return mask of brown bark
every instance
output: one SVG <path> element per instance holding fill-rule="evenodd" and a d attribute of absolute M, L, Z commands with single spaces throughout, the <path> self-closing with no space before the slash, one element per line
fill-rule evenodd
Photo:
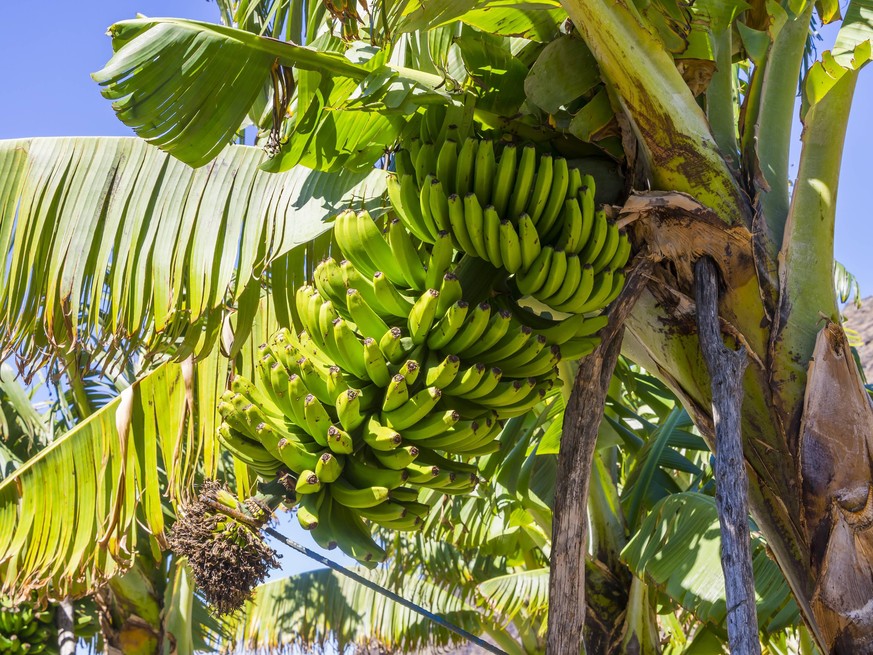
<path fill-rule="evenodd" d="M 609 384 L 620 352 L 625 320 L 646 282 L 651 263 L 647 258 L 638 258 L 628 277 L 624 290 L 609 310 L 609 323 L 601 333 L 601 344 L 580 362 L 572 393 L 565 412 L 556 486 L 550 578 L 549 609 L 549 626 L 547 638 L 547 652 L 556 655 L 567 655 L 583 652 L 583 632 L 586 616 L 585 587 L 585 560 L 587 553 L 588 532 L 587 509 L 589 481 L 595 445 Z"/>
<path fill-rule="evenodd" d="M 813 360 L 809 368 L 800 435 L 800 476 L 803 482 L 804 526 L 811 548 L 810 566 L 817 581 L 811 602 L 815 620 L 831 653 L 873 654 L 873 500 L 873 411 L 841 325 L 829 323 L 817 336 Z"/>
<path fill-rule="evenodd" d="M 728 641 L 733 655 L 759 655 L 761 651 L 758 634 L 748 519 L 748 480 L 742 446 L 741 421 L 743 394 L 742 380 L 747 363 L 746 349 L 741 346 L 736 352 L 726 347 L 722 338 L 718 312 L 718 273 L 711 259 L 702 256 L 695 265 L 695 292 L 700 345 L 711 379 L 712 405 L 716 447 L 715 460 L 716 502 L 721 530 L 721 560 L 725 581 Z"/>

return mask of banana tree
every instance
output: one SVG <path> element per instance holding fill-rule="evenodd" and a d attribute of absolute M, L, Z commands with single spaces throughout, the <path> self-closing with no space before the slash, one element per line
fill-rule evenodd
<path fill-rule="evenodd" d="M 723 333 L 748 350 L 751 364 L 744 375 L 743 436 L 753 514 L 791 587 L 804 619 L 824 652 L 857 652 L 869 639 L 865 605 L 870 589 L 846 598 L 839 581 L 856 575 L 867 580 L 864 511 L 870 481 L 864 439 L 873 417 L 838 321 L 831 275 L 836 192 L 847 117 L 858 71 L 870 58 L 869 8 L 863 0 L 851 2 L 836 45 L 803 73 L 801 117 L 805 126 L 798 178 L 789 194 L 787 166 L 794 93 L 804 60 L 814 3 L 609 5 L 591 0 L 518 6 L 484 2 L 376 4 L 368 22 L 353 11 L 331 13 L 298 4 L 275 3 L 276 13 L 225 10 L 238 28 L 167 19 L 127 21 L 111 28 L 116 55 L 97 77 L 121 119 L 147 140 L 193 166 L 212 160 L 251 113 L 257 118 L 272 156 L 263 166 L 292 176 L 298 164 L 329 170 L 361 170 L 393 146 L 416 109 L 475 91 L 477 123 L 556 149 L 596 175 L 600 201 L 622 205 L 614 217 L 632 233 L 634 246 L 655 264 L 625 325 L 624 352 L 671 387 L 711 445 L 713 438 L 711 393 L 697 338 L 691 264 L 704 254 L 717 262 L 725 287 L 719 306 Z M 103 149 L 68 151 L 73 156 L 17 146 L 8 155 L 2 206 L 19 220 L 3 222 L 0 244 L 13 255 L 13 282 L 4 296 L 3 331 L 27 362 L 43 355 L 47 344 L 74 347 L 79 303 L 96 308 L 104 269 L 109 265 L 118 303 L 115 344 L 122 349 L 130 338 L 183 345 L 183 352 L 207 353 L 221 326 L 219 306 L 239 240 L 217 245 L 212 231 L 189 269 L 179 265 L 180 247 L 199 225 L 200 204 L 178 214 L 179 193 L 167 192 L 159 206 L 165 216 L 182 215 L 182 222 L 140 222 L 142 213 L 106 200 L 129 197 L 134 178 L 122 178 L 111 194 L 64 195 L 64 184 L 105 188 L 122 160 Z M 155 173 L 162 184 L 180 181 L 192 199 L 223 184 L 213 165 L 204 176 Z M 216 198 L 232 219 L 250 196 L 267 205 L 258 214 L 283 206 L 281 192 Z M 241 302 L 256 249 L 246 245 L 235 284 Z M 133 233 L 154 257 L 118 261 Z M 255 34 L 306 34 L 309 48 Z M 837 19 L 839 8 L 831 1 L 816 8 L 823 23 Z M 59 221 L 58 239 L 37 240 L 45 221 Z M 47 252 L 53 268 L 43 276 L 30 265 Z M 167 235 L 177 244 L 172 261 L 157 247 Z M 268 259 L 288 245 L 282 236 L 263 252 Z M 833 407 L 854 418 L 848 428 L 826 410 Z M 85 155 L 96 163 L 87 175 L 74 164 Z M 836 464 L 843 450 L 854 453 L 849 466 Z M 94 229 L 106 216 L 116 231 Z M 151 269 L 160 277 L 155 285 L 143 281 Z M 207 292 L 195 292 L 201 279 L 209 282 Z M 43 162 L 25 174 L 28 160 Z M 143 286 L 154 293 L 139 303 Z"/>

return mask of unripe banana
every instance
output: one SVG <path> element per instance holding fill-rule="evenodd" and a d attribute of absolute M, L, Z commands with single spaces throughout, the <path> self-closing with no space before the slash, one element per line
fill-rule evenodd
<path fill-rule="evenodd" d="M 408 286 L 413 289 L 423 289 L 425 282 L 425 271 L 417 254 L 415 246 L 409 233 L 404 227 L 402 221 L 393 218 L 388 224 L 388 245 L 402 270 Z"/>
<path fill-rule="evenodd" d="M 511 143 L 504 145 L 496 171 L 492 197 L 490 202 L 496 209 L 498 216 L 506 216 L 516 177 L 517 159 L 517 147 Z"/>
<path fill-rule="evenodd" d="M 354 441 L 349 433 L 333 425 L 328 428 L 327 441 L 328 439 L 328 446 L 333 453 L 344 455 L 348 455 L 354 452 Z"/>
<path fill-rule="evenodd" d="M 395 430 L 387 426 L 381 424 L 376 418 L 371 416 L 368 420 L 363 431 L 363 437 L 364 441 L 369 447 L 375 451 L 382 451 L 389 452 L 399 447 L 402 442 L 402 436 Z"/>
<path fill-rule="evenodd" d="M 561 235 L 557 242 L 557 247 L 564 250 L 569 254 L 573 254 L 578 253 L 584 243 L 582 240 L 583 222 L 583 215 L 582 210 L 577 199 L 573 197 L 568 197 L 564 204 L 562 222 L 562 230 Z"/>
<path fill-rule="evenodd" d="M 371 508 L 387 500 L 388 499 L 390 490 L 386 487 L 373 486 L 361 488 L 357 488 L 342 479 L 339 479 L 330 486 L 330 493 L 333 500 L 346 507 L 353 508 Z"/>
<path fill-rule="evenodd" d="M 337 480 L 342 473 L 344 465 L 344 460 L 341 455 L 339 457 L 330 452 L 325 452 L 320 456 L 316 465 L 315 472 L 319 480 L 323 483 L 331 483 Z"/>
<path fill-rule="evenodd" d="M 450 234 L 445 231 L 440 231 L 434 244 L 431 250 L 427 268 L 426 279 L 427 289 L 438 289 L 443 277 L 451 267 L 454 250 Z"/>
<path fill-rule="evenodd" d="M 567 257 L 565 251 L 556 248 L 552 255 L 548 277 L 543 285 L 535 295 L 538 299 L 544 299 L 549 297 L 556 293 L 560 287 L 567 270 Z"/>
<path fill-rule="evenodd" d="M 506 220 L 500 222 L 499 233 L 500 254 L 502 263 L 504 268 L 511 273 L 516 273 L 521 269 L 522 263 L 522 253 L 519 235 L 510 221 Z"/>
<path fill-rule="evenodd" d="M 548 246 L 541 249 L 539 253 L 529 268 L 525 271 L 515 276 L 516 283 L 519 290 L 523 295 L 529 296 L 533 296 L 538 294 L 549 277 L 552 257 L 554 252 L 553 248 Z"/>
<path fill-rule="evenodd" d="M 381 423 L 401 431 L 414 425 L 431 411 L 441 397 L 441 390 L 435 387 L 427 387 L 408 399 L 406 403 L 395 409 L 381 412 Z"/>
<path fill-rule="evenodd" d="M 439 294 L 436 312 L 436 317 L 444 316 L 451 306 L 462 299 L 462 289 L 461 284 L 457 276 L 452 273 L 446 273 L 443 277 L 439 290 Z"/>
<path fill-rule="evenodd" d="M 399 363 L 405 357 L 408 350 L 403 343 L 402 331 L 396 327 L 392 327 L 379 339 L 379 348 L 389 361 L 393 364 Z"/>
<path fill-rule="evenodd" d="M 449 307 L 430 332 L 428 336 L 427 344 L 430 349 L 443 349 L 457 334 L 462 327 L 468 311 L 468 302 L 460 300 Z"/>
<path fill-rule="evenodd" d="M 620 242 L 620 235 L 618 226 L 612 221 L 608 222 L 607 233 L 604 244 L 596 258 L 591 263 L 595 273 L 598 273 L 608 266 L 608 265 L 614 257 L 618 249 Z"/>
<path fill-rule="evenodd" d="M 522 149 L 513 186 L 512 194 L 507 213 L 505 217 L 515 221 L 520 214 L 524 212 L 527 206 L 535 184 L 535 178 L 537 166 L 537 158 L 535 146 L 528 144 Z"/>
<path fill-rule="evenodd" d="M 606 304 L 613 290 L 614 272 L 608 269 L 596 275 L 594 279 L 593 289 L 588 299 L 580 308 L 580 313 L 584 313 L 603 308 Z"/>
<path fill-rule="evenodd" d="M 495 207 L 488 205 L 484 211 L 484 240 L 487 256 L 486 260 L 490 262 L 495 268 L 499 268 L 503 267 L 500 246 L 500 219 L 497 211 Z"/>
<path fill-rule="evenodd" d="M 319 510 L 323 500 L 323 491 L 318 493 L 304 495 L 301 499 L 297 509 L 297 517 L 300 524 L 303 529 L 309 531 L 318 527 L 319 521 Z"/>
<path fill-rule="evenodd" d="M 447 138 L 442 144 L 437 160 L 436 171 L 436 176 L 442 183 L 446 193 L 455 193 L 455 178 L 457 170 L 458 160 L 458 147 L 456 141 Z"/>
<path fill-rule="evenodd" d="M 563 280 L 557 291 L 552 295 L 541 299 L 543 302 L 553 308 L 567 301 L 573 294 L 579 286 L 582 276 L 582 263 L 579 256 L 571 255 L 566 258 L 566 268 Z"/>
<path fill-rule="evenodd" d="M 631 253 L 631 246 L 628 234 L 623 231 L 621 231 L 619 245 L 613 258 L 609 263 L 607 267 L 613 270 L 620 270 L 626 265 Z"/>
<path fill-rule="evenodd" d="M 405 470 L 415 460 L 419 453 L 419 449 L 413 445 L 403 445 L 391 451 L 380 451 L 374 450 L 373 454 L 382 466 L 394 470 Z"/>
<path fill-rule="evenodd" d="M 380 387 L 386 387 L 390 381 L 391 377 L 385 358 L 374 339 L 368 337 L 363 341 L 364 355 L 364 363 L 369 379 L 375 384 Z"/>
<path fill-rule="evenodd" d="M 476 306 L 469 314 L 463 326 L 456 336 L 443 348 L 448 352 L 463 356 L 466 350 L 472 346 L 482 335 L 487 327 L 491 312 L 491 306 L 487 303 L 483 302 Z"/>
<path fill-rule="evenodd" d="M 296 493 L 304 495 L 318 493 L 322 488 L 322 484 L 314 471 L 310 470 L 300 472 L 295 488 Z"/>
<path fill-rule="evenodd" d="M 445 231 L 451 233 L 451 221 L 449 215 L 448 195 L 439 179 L 433 178 L 430 183 L 430 189 L 428 194 L 428 200 L 432 217 L 434 222 L 440 231 Z"/>
<path fill-rule="evenodd" d="M 413 359 L 408 359 L 398 370 L 398 374 L 403 375 L 407 383 L 410 387 L 414 386 L 421 371 L 421 367 L 417 361 Z"/>
<path fill-rule="evenodd" d="M 433 143 L 422 143 L 419 149 L 416 159 L 414 163 L 415 167 L 415 174 L 417 183 L 420 187 L 425 185 L 426 176 L 435 174 L 436 170 L 436 155 Z"/>
<path fill-rule="evenodd" d="M 412 302 L 402 295 L 392 283 L 378 270 L 373 276 L 372 287 L 374 293 L 378 304 L 374 306 L 371 302 L 371 307 L 377 307 L 380 309 L 375 313 L 396 318 L 407 317 L 412 307 Z M 366 302 L 366 295 L 364 299 Z"/>
<path fill-rule="evenodd" d="M 440 292 L 432 288 L 422 294 L 415 303 L 409 315 L 408 324 L 410 336 L 414 344 L 419 345 L 425 343 L 432 326 L 436 317 Z"/>
<path fill-rule="evenodd" d="M 408 478 L 408 472 L 391 470 L 381 466 L 375 458 L 364 457 L 356 456 L 347 458 L 344 470 L 344 475 L 352 485 L 361 488 L 369 486 L 384 487 L 390 489 L 394 489 L 404 484 Z"/>
<path fill-rule="evenodd" d="M 454 381 L 443 390 L 445 394 L 454 396 L 463 397 L 478 385 L 486 372 L 487 368 L 483 363 L 476 363 L 463 371 L 456 377 Z"/>
<path fill-rule="evenodd" d="M 336 352 L 338 363 L 344 368 L 360 379 L 367 379 L 367 375 L 362 345 L 355 333 L 344 319 L 338 317 L 333 323 L 333 337 L 336 343 Z"/>
<path fill-rule="evenodd" d="M 609 224 L 605 212 L 601 210 L 595 213 L 594 224 L 592 229 L 592 233 L 588 241 L 579 253 L 579 257 L 583 262 L 592 263 L 596 260 L 606 240 Z"/>
<path fill-rule="evenodd" d="M 437 365 L 428 369 L 426 373 L 425 382 L 427 386 L 434 386 L 441 389 L 447 386 L 454 380 L 458 373 L 460 368 L 460 358 L 455 355 L 451 354 L 446 356 L 444 360 Z"/>
<path fill-rule="evenodd" d="M 536 174 L 536 180 L 527 206 L 526 211 L 534 224 L 538 222 L 546 206 L 551 191 L 553 170 L 553 163 L 552 156 L 548 153 L 541 155 Z"/>
<path fill-rule="evenodd" d="M 594 288 L 594 268 L 589 264 L 585 264 L 582 268 L 581 274 L 575 290 L 563 303 L 556 302 L 552 306 L 560 312 L 566 312 L 570 314 L 581 314 L 583 310 L 586 306 Z M 582 261 L 579 257 L 573 258 Z"/>
<path fill-rule="evenodd" d="M 475 254 L 475 246 L 470 239 L 467 230 L 463 199 L 458 194 L 453 194 L 448 197 L 448 208 L 452 234 L 457 245 L 463 252 Z"/>
<path fill-rule="evenodd" d="M 458 196 L 462 197 L 473 189 L 473 179 L 475 162 L 479 141 L 473 138 L 467 138 L 462 145 L 457 160 L 457 167 L 455 173 L 455 184 L 454 188 L 455 192 Z"/>
<path fill-rule="evenodd" d="M 418 422 L 413 426 L 404 430 L 403 438 L 412 442 L 422 442 L 427 441 L 449 430 L 462 419 L 457 411 L 451 410 L 443 412 L 433 412 Z"/>
<path fill-rule="evenodd" d="M 352 432 L 364 422 L 367 417 L 361 407 L 361 403 L 360 390 L 350 388 L 347 392 L 340 394 L 336 401 L 336 409 L 339 420 L 343 428 L 348 432 Z"/>
<path fill-rule="evenodd" d="M 469 193 L 464 196 L 464 216 L 467 234 L 470 242 L 475 249 L 467 254 L 488 260 L 488 254 L 485 245 L 485 231 L 484 212 L 480 203 L 480 195 L 473 193 Z"/>
<path fill-rule="evenodd" d="M 512 323 L 512 314 L 508 311 L 504 309 L 496 312 L 493 312 L 484 332 L 476 342 L 464 351 L 465 357 L 472 358 L 477 357 L 491 348 L 499 342 L 509 330 Z"/>
<path fill-rule="evenodd" d="M 347 308 L 352 321 L 356 324 L 359 333 L 366 337 L 370 337 L 374 339 L 379 339 L 390 328 L 364 299 L 361 293 L 356 288 L 348 289 L 346 297 Z"/>
<path fill-rule="evenodd" d="M 395 374 L 387 386 L 384 396 L 382 408 L 383 411 L 390 411 L 396 409 L 405 403 L 409 398 L 409 391 L 407 382 L 405 376 L 401 374 Z"/>
<path fill-rule="evenodd" d="M 480 203 L 487 204 L 491 202 L 493 185 L 497 166 L 494 151 L 494 145 L 492 141 L 484 140 L 479 143 L 477 150 L 474 171 L 474 178 L 473 191 L 478 198 Z"/>
<path fill-rule="evenodd" d="M 536 224 L 537 230 L 541 236 L 548 233 L 557 220 L 564 205 L 569 183 L 569 171 L 566 159 L 559 157 L 553 160 L 552 185 L 546 205 Z"/>

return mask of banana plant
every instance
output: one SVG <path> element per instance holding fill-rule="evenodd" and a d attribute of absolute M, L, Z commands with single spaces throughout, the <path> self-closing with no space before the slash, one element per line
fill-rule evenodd
<path fill-rule="evenodd" d="M 269 185 L 253 166 L 293 177 L 301 164 L 348 181 L 393 148 L 424 105 L 459 102 L 476 95 L 476 124 L 551 148 L 592 173 L 600 191 L 597 200 L 620 206 L 615 216 L 630 231 L 635 248 L 657 263 L 625 326 L 624 353 L 671 387 L 709 444 L 714 438 L 709 380 L 699 352 L 690 266 L 702 254 L 716 261 L 725 284 L 719 310 L 725 335 L 748 350 L 751 364 L 744 378 L 743 434 L 753 516 L 788 581 L 806 625 L 823 652 L 855 652 L 868 638 L 867 609 L 834 591 L 844 576 L 868 578 L 864 526 L 856 520 L 870 482 L 863 452 L 873 417 L 839 321 L 832 278 L 834 221 L 840 157 L 855 83 L 871 52 L 868 0 L 852 0 L 834 47 L 806 69 L 810 20 L 815 11 L 823 24 L 840 18 L 837 3 L 701 4 L 660 3 L 620 5 L 584 0 L 516 6 L 490 2 L 375 4 L 372 13 L 322 11 L 307 4 L 249 11 L 245 3 L 221 5 L 230 24 L 221 26 L 174 19 L 137 19 L 112 26 L 114 57 L 95 77 L 121 119 L 149 143 L 196 167 L 211 162 L 253 113 L 268 129 L 263 160 L 244 169 Z M 148 170 L 160 178 L 121 178 L 123 192 L 103 193 L 122 161 L 118 147 L 18 142 L 5 149 L 2 209 L 1 250 L 11 255 L 13 277 L 0 308 L 6 352 L 23 351 L 25 365 L 60 344 L 69 349 L 77 343 L 69 318 L 98 305 L 104 266 L 111 265 L 120 349 L 132 340 L 182 344 L 178 353 L 207 354 L 221 326 L 221 299 L 241 252 L 234 297 L 241 298 L 254 266 L 293 245 L 286 230 L 272 229 L 269 244 L 257 230 L 240 251 L 234 237 L 215 243 L 223 229 L 208 231 L 198 212 L 243 205 L 230 190 L 241 178 L 211 167 L 160 177 L 156 156 Z M 162 195 L 162 204 L 137 205 L 167 220 L 141 221 L 142 213 L 107 201 L 143 190 L 143 199 L 166 181 L 183 183 L 190 198 L 222 186 L 213 203 L 178 206 L 179 194 Z M 796 182 L 789 188 L 788 155 L 795 90 L 802 70 L 803 149 Z M 200 227 L 208 233 L 186 272 L 180 245 Z M 128 245 L 133 234 L 145 255 L 123 261 L 115 242 Z M 275 192 L 256 197 L 271 211 L 286 197 Z M 834 418 L 833 406 L 856 419 L 849 428 Z M 172 261 L 154 244 L 175 238 Z M 630 517 L 638 519 L 645 504 L 635 496 Z M 308 45 L 265 36 L 283 31 Z M 262 121 L 268 84 L 272 119 Z M 160 273 L 160 283 L 146 282 L 149 269 Z M 640 468 L 640 480 L 656 480 L 655 473 Z M 95 229 L 106 217 L 115 230 Z M 53 261 L 47 272 L 31 264 Z M 236 221 L 238 211 L 220 214 Z M 76 166 L 86 156 L 92 167 Z"/>

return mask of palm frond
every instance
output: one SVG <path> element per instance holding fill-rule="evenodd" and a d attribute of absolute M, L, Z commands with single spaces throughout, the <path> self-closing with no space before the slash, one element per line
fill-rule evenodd
<path fill-rule="evenodd" d="M 26 598 L 32 591 L 58 598 L 81 595 L 128 566 L 137 546 L 137 522 L 141 523 L 160 540 L 165 525 L 158 471 L 165 473 L 170 499 L 177 499 L 183 491 L 183 481 L 190 486 L 198 446 L 189 419 L 194 373 L 191 366 L 168 363 L 161 365 L 23 465 L 0 484 L 0 577 L 3 593 L 16 598 Z"/>
<path fill-rule="evenodd" d="M 668 596 L 701 621 L 721 626 L 726 618 L 724 580 L 720 563 L 720 531 L 714 498 L 703 494 L 686 492 L 666 497 L 656 505 L 622 553 L 622 558 L 636 575 L 641 576 L 662 588 Z M 799 622 L 799 611 L 786 582 L 776 563 L 768 556 L 764 539 L 752 534 L 752 553 L 759 625 L 763 632 L 772 633 Z"/>
<path fill-rule="evenodd" d="M 342 207 L 367 205 L 374 210 L 384 189 L 384 172 L 373 170 L 359 174 L 335 175 L 299 168 L 275 176 L 258 170 L 259 149 L 234 145 L 209 166 L 195 170 L 134 138 L 54 138 L 0 141 L 0 253 L 9 264 L 8 274 L 0 279 L 0 358 L 15 353 L 21 366 L 40 366 L 59 348 L 80 350 L 84 341 L 99 344 L 97 350 L 129 352 L 140 347 L 152 352 L 172 352 L 181 358 L 193 352 L 207 353 L 217 338 L 229 299 L 234 302 L 261 283 L 258 278 L 271 260 L 330 228 L 325 219 Z"/>
<path fill-rule="evenodd" d="M 319 651 L 342 652 L 350 645 L 365 647 L 377 644 L 390 651 L 409 653 L 420 652 L 457 642 L 456 636 L 425 618 L 370 589 L 331 570 L 322 569 L 291 576 L 257 587 L 255 599 L 243 609 L 243 618 L 237 629 L 237 645 L 251 652 L 262 653 L 287 652 L 293 646 Z M 405 578 L 398 593 L 443 618 L 475 634 L 481 632 L 480 616 L 476 610 L 440 588 L 421 578 Z M 361 568 L 355 572 L 383 586 L 389 582 L 390 572 L 384 569 L 373 571 Z"/>

